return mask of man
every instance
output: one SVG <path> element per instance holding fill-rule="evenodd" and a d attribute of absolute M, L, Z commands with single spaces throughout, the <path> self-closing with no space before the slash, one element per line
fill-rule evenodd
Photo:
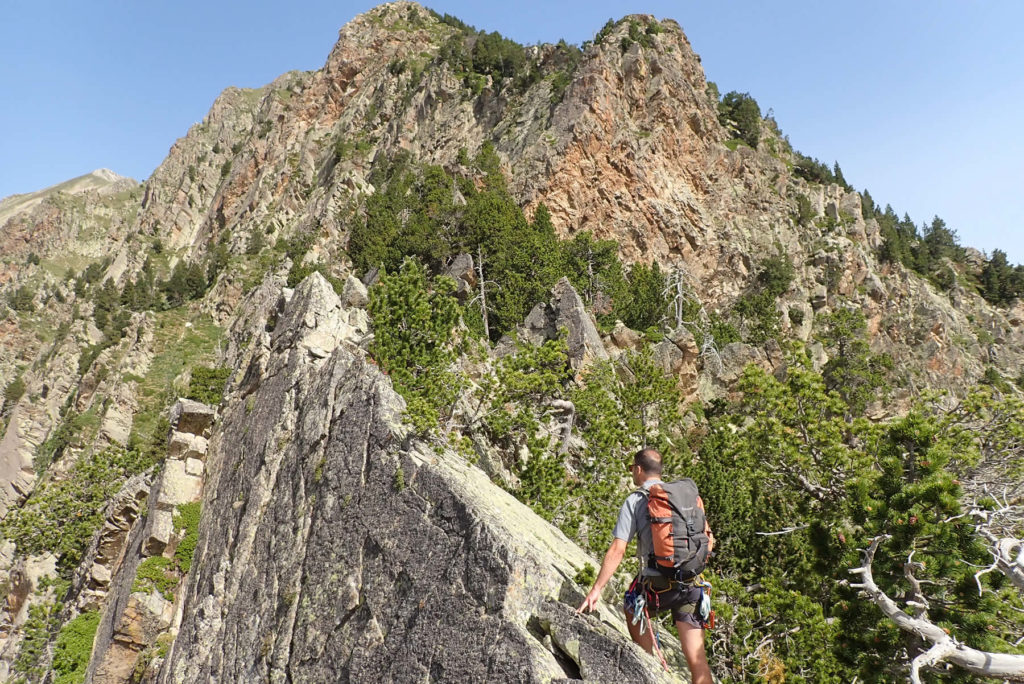
<path fill-rule="evenodd" d="M 630 634 L 633 640 L 649 652 L 653 653 L 654 637 L 649 625 L 644 629 L 643 619 L 633 622 L 633 608 L 635 599 L 640 592 L 646 592 L 648 612 L 661 612 L 671 610 L 678 632 L 681 646 L 690 670 L 693 684 L 711 684 L 712 680 L 705 653 L 703 627 L 695 612 L 702 596 L 702 589 L 692 584 L 669 582 L 656 570 L 647 567 L 647 558 L 653 552 L 647 512 L 647 497 L 638 491 L 629 495 L 621 508 L 613 534 L 614 538 L 604 557 L 597 579 L 577 611 L 585 612 L 594 610 L 604 588 L 622 561 L 627 545 L 639 532 L 637 552 L 641 562 L 641 572 L 625 596 L 624 609 Z M 646 491 L 653 485 L 661 482 L 662 456 L 653 449 L 643 449 L 635 455 L 630 470 L 633 483 Z M 709 551 L 713 548 L 714 539 L 709 526 L 705 523 Z M 704 511 L 704 504 L 698 496 L 697 504 Z"/>

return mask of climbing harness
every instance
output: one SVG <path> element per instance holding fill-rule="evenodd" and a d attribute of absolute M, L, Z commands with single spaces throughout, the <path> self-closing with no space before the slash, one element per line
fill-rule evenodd
<path fill-rule="evenodd" d="M 643 635 L 647 628 L 650 628 L 655 652 L 666 672 L 670 671 L 660 647 L 660 636 L 655 623 L 651 620 L 647 606 L 647 593 L 650 589 L 656 598 L 656 609 L 660 607 L 659 593 L 651 588 L 638 576 L 633 581 L 626 594 L 631 597 L 632 609 L 632 625 L 639 625 L 639 635 Z"/>
<path fill-rule="evenodd" d="M 639 627 L 639 635 L 643 635 L 650 628 L 655 653 L 666 671 L 670 671 L 661 649 L 659 632 L 656 621 L 651 618 L 648 608 L 652 601 L 656 614 L 661 612 L 661 594 L 675 588 L 678 583 L 669 581 L 663 589 L 656 589 L 649 578 L 636 576 L 627 591 L 627 605 L 632 613 L 632 624 Z M 711 597 L 712 585 L 702 574 L 693 579 L 692 585 L 701 589 L 701 598 L 694 607 L 682 606 L 678 610 L 689 613 L 691 612 L 703 628 L 713 629 L 715 624 L 715 613 L 711 606 Z"/>

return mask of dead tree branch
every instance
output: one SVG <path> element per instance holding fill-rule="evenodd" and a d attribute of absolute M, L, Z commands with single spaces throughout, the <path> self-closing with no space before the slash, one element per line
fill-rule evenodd
<path fill-rule="evenodd" d="M 873 560 L 880 544 L 891 536 L 883 535 L 874 538 L 868 549 L 863 552 L 863 562 L 861 566 L 850 570 L 851 574 L 860 575 L 860 582 L 850 584 L 865 593 L 900 630 L 917 636 L 932 644 L 931 648 L 915 657 L 911 663 L 911 681 L 915 684 L 921 684 L 920 673 L 921 668 L 932 667 L 941 662 L 948 662 L 979 676 L 1005 679 L 1015 681 L 1024 681 L 1024 656 L 980 651 L 962 644 L 940 627 L 927 619 L 927 604 L 919 600 L 920 594 L 920 584 L 915 578 L 912 583 L 916 598 L 911 604 L 915 611 L 915 615 L 908 614 L 877 586 L 873 578 L 872 569 Z M 909 558 L 904 567 L 904 574 L 911 578 L 916 565 Z"/>

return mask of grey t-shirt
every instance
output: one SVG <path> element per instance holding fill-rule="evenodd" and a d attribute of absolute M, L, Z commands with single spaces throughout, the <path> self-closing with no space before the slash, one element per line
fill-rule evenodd
<path fill-rule="evenodd" d="M 636 536 L 640 530 L 650 526 L 647 511 L 647 497 L 638 491 L 634 491 L 627 497 L 620 510 L 616 524 L 613 531 L 613 536 L 628 543 Z M 658 571 L 647 568 L 647 559 L 652 552 L 650 535 L 638 535 L 637 540 L 637 556 L 641 560 L 642 575 L 659 575 Z M 662 484 L 661 479 L 652 479 L 642 483 L 642 487 L 646 492 L 653 484 Z"/>

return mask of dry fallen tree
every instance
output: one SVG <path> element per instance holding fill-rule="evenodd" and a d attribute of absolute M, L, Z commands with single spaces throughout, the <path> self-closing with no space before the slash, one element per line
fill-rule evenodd
<path fill-rule="evenodd" d="M 850 584 L 865 593 L 902 631 L 912 634 L 931 644 L 930 648 L 916 656 L 911 663 L 911 681 L 915 684 L 921 684 L 920 673 L 922 669 L 934 667 L 943 662 L 947 662 L 980 676 L 996 678 L 1012 681 L 1024 681 L 1024 655 L 1014 655 L 981 651 L 970 647 L 958 641 L 956 637 L 928 619 L 928 603 L 914 574 L 922 565 L 914 562 L 912 552 L 904 565 L 904 574 L 911 587 L 911 599 L 905 602 L 912 612 L 908 613 L 875 584 L 872 572 L 873 561 L 880 544 L 891 537 L 886 534 L 873 539 L 868 549 L 863 552 L 863 564 L 849 572 L 860 576 L 860 582 Z M 1003 570 L 997 557 L 995 569 Z M 1020 556 L 1016 561 L 1016 570 L 1020 571 Z"/>

